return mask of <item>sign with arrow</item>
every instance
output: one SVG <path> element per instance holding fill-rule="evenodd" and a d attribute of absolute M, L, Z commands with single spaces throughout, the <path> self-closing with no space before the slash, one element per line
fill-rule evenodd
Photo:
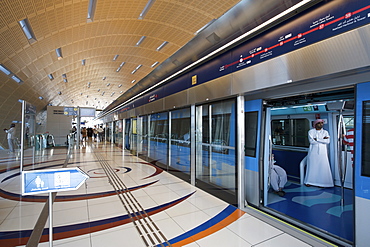
<path fill-rule="evenodd" d="M 65 168 L 44 170 L 22 171 L 22 195 L 40 194 L 41 193 L 56 192 L 76 190 L 90 177 L 80 169 L 75 167 L 73 168 Z"/>

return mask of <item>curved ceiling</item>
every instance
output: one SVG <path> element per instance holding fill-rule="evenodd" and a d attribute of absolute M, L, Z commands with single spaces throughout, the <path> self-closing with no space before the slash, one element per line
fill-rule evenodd
<path fill-rule="evenodd" d="M 20 106 L 19 99 L 25 100 L 36 106 L 37 111 L 43 110 L 49 104 L 56 106 L 70 106 L 93 107 L 102 110 L 118 97 L 146 76 L 194 37 L 196 32 L 212 20 L 219 18 L 240 0 L 215 1 L 211 0 L 194 1 L 174 0 L 155 0 L 144 18 L 138 19 L 149 0 L 96 0 L 95 12 L 92 20 L 88 19 L 89 0 L 2 0 L 0 7 L 0 62 L 11 74 L 0 72 L 0 124 L 2 128 L 7 127 L 11 121 L 20 121 Z M 32 29 L 35 38 L 29 40 L 23 31 L 20 22 L 26 19 Z M 61 49 L 62 59 L 58 59 L 56 49 Z M 168 42 L 161 50 L 157 50 L 163 42 Z M 14 81 L 11 76 L 21 79 L 21 83 Z M 136 44 L 144 35 L 145 37 L 141 44 Z M 52 81 L 48 75 L 53 75 Z M 122 63 L 121 69 L 117 71 Z"/>

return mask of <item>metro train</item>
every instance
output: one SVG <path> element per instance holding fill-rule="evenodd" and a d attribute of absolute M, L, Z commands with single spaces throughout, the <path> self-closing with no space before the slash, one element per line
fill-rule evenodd
<path fill-rule="evenodd" d="M 253 207 L 338 245 L 347 246 L 366 246 L 370 239 L 368 232 L 370 200 L 370 132 L 370 6 L 368 1 L 333 0 L 320 2 L 309 9 L 238 44 L 172 77 L 149 92 L 102 114 L 108 140 L 157 166 L 222 199 L 243 209 L 247 206 Z M 307 134 L 314 120 L 319 118 L 324 120 L 324 127 L 330 134 L 330 143 L 328 147 L 328 155 L 335 186 L 330 188 L 306 187 L 303 183 L 307 165 L 305 161 L 309 145 Z M 288 181 L 283 190 L 287 193 L 282 197 L 272 192 L 270 182 L 270 170 L 272 153 L 277 164 L 287 172 Z M 347 131 L 354 129 L 354 152 L 342 140 Z"/>

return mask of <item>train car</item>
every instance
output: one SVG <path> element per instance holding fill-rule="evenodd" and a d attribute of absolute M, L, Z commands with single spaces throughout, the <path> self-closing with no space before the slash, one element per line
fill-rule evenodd
<path fill-rule="evenodd" d="M 370 164 L 369 152 L 370 78 L 370 4 L 366 1 L 331 0 L 321 2 L 277 25 L 273 26 L 245 41 L 227 48 L 199 64 L 173 77 L 150 92 L 102 115 L 104 122 L 112 132 L 108 137 L 123 136 L 112 141 L 153 164 L 193 184 L 242 209 L 250 207 L 260 210 L 336 244 L 347 246 L 366 246 L 370 239 L 368 228 L 370 217 L 367 212 L 370 205 Z M 333 185 L 328 187 L 304 185 L 308 167 L 307 158 L 310 147 L 308 133 L 316 119 L 322 119 L 324 128 L 330 135 L 325 154 L 328 158 Z M 278 165 L 287 173 L 287 183 L 283 186 L 284 194 L 278 194 L 272 188 L 272 165 Z"/>

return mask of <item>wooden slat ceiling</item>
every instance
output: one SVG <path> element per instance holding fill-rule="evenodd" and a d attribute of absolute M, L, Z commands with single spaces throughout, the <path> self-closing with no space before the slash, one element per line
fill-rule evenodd
<path fill-rule="evenodd" d="M 104 108 L 120 95 L 134 85 L 132 81 L 139 81 L 154 69 L 150 66 L 156 62 L 161 63 L 194 37 L 195 32 L 212 20 L 216 19 L 236 4 L 240 0 L 226 0 L 222 1 L 208 0 L 156 0 L 143 20 L 137 19 L 149 0 L 97 0 L 96 11 L 92 22 L 87 22 L 87 16 L 89 0 L 2 0 L 0 6 L 0 64 L 4 65 L 15 75 L 22 80 L 22 84 L 17 83 L 4 73 L 0 72 L 0 128 L 7 127 L 12 120 L 20 120 L 17 114 L 20 106 L 17 99 L 24 99 L 36 106 L 38 111 L 43 110 L 49 104 L 56 106 L 74 106 Z M 36 41 L 30 43 L 21 29 L 19 21 L 27 18 L 36 37 Z M 58 60 L 55 52 L 56 48 L 61 48 L 63 59 Z M 155 49 L 165 41 L 169 42 L 161 51 Z M 142 36 L 147 36 L 140 46 L 135 46 Z M 141 63 L 141 67 L 135 74 L 130 73 Z M 115 72 L 122 62 L 126 63 L 119 72 Z M 66 74 L 68 82 L 63 81 L 62 74 Z M 54 76 L 54 81 L 48 78 L 49 73 Z M 113 61 L 114 55 L 119 55 L 117 60 Z M 86 62 L 85 66 L 81 65 L 84 58 Z"/>

